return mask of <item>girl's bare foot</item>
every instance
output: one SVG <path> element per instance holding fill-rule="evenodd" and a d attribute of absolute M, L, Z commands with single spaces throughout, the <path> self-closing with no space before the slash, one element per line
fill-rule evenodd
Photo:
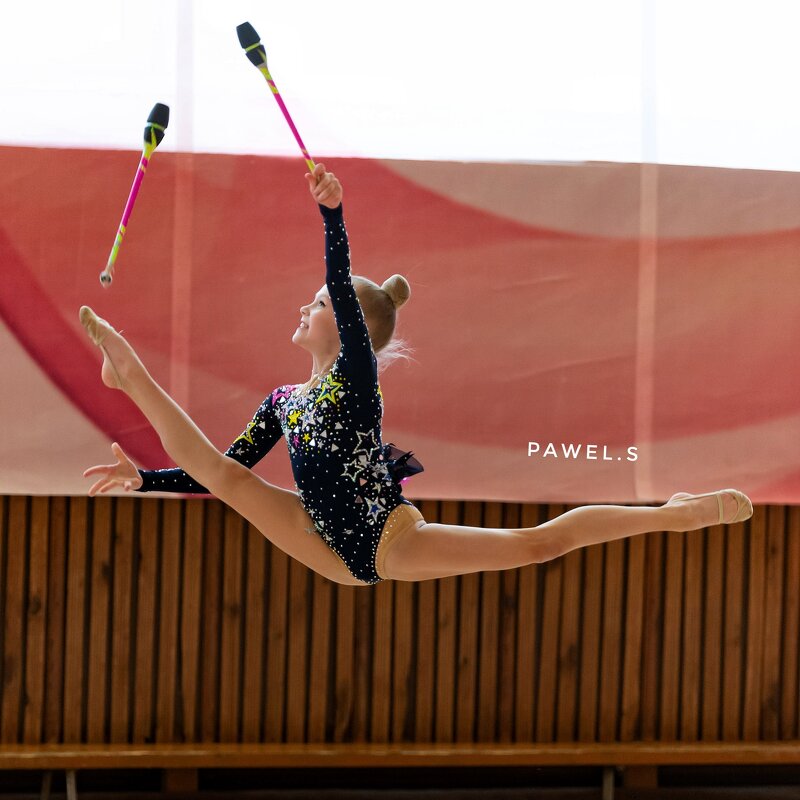
<path fill-rule="evenodd" d="M 664 505 L 669 506 L 682 507 L 686 509 L 685 529 L 682 525 L 680 530 L 694 530 L 720 524 L 730 524 L 748 519 L 753 513 L 752 504 L 748 497 L 739 491 L 732 489 L 727 489 L 714 492 L 695 495 L 683 492 L 675 493 Z"/>

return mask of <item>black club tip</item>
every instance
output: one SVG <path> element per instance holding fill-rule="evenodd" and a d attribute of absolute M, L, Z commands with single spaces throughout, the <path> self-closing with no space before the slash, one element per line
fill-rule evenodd
<path fill-rule="evenodd" d="M 260 37 L 249 22 L 245 22 L 237 26 L 237 33 L 240 44 L 242 48 L 246 49 L 260 42 Z"/>
<path fill-rule="evenodd" d="M 156 124 L 164 128 L 168 127 L 169 117 L 169 108 L 167 105 L 160 103 L 156 103 L 146 121 L 151 124 Z"/>

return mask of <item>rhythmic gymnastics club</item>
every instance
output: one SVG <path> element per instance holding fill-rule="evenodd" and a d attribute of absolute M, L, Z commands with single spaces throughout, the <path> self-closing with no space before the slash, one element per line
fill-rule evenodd
<path fill-rule="evenodd" d="M 309 168 L 309 171 L 313 173 L 315 165 L 304 144 L 293 122 L 278 90 L 268 70 L 266 52 L 258 34 L 248 21 L 237 26 L 237 33 L 240 44 L 251 63 L 258 68 L 266 80 L 299 146 Z"/>
<path fill-rule="evenodd" d="M 113 269 L 146 169 L 154 151 L 163 139 L 169 120 L 169 106 L 158 102 L 150 112 L 144 132 L 144 146 L 141 158 L 122 217 L 120 225 L 105 269 L 100 275 L 101 284 L 105 287 L 110 286 L 113 276 Z"/>

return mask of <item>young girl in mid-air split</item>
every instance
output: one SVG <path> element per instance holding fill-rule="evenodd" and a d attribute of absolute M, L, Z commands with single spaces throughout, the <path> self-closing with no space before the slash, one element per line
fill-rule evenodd
<path fill-rule="evenodd" d="M 89 491 L 90 496 L 117 486 L 130 490 L 211 493 L 236 510 L 280 549 L 333 582 L 364 586 L 388 579 L 417 581 L 544 562 L 581 547 L 655 531 L 689 531 L 715 524 L 739 522 L 753 515 L 752 503 L 734 488 L 696 495 L 677 493 L 662 506 L 640 507 L 592 505 L 574 509 L 539 526 L 519 529 L 484 528 L 428 522 L 402 494 L 401 483 L 411 453 L 390 459 L 399 452 L 381 442 L 382 403 L 376 356 L 393 338 L 397 308 L 409 297 L 409 285 L 402 276 L 394 275 L 380 287 L 361 276 L 351 276 L 349 246 L 343 218 L 341 183 L 321 163 L 306 176 L 312 196 L 319 205 L 325 228 L 326 284 L 301 311 L 301 320 L 292 340 L 312 355 L 312 376 L 305 385 L 280 385 L 269 395 L 228 451 L 222 455 L 153 379 L 126 340 L 88 307 L 81 308 L 80 318 L 90 337 L 103 351 L 102 381 L 109 387 L 123 390 L 146 415 L 178 469 L 139 471 L 116 443 L 111 447 L 119 463 L 89 468 L 84 474 L 101 476 Z M 282 436 L 286 438 L 297 492 L 271 485 L 250 470 Z"/>

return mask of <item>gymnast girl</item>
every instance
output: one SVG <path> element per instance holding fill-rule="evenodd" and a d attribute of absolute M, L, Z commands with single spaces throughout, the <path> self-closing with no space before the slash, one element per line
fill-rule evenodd
<path fill-rule="evenodd" d="M 392 343 L 397 309 L 411 294 L 405 278 L 395 274 L 380 287 L 363 277 L 351 275 L 349 245 L 343 217 L 341 182 L 321 163 L 305 179 L 324 219 L 326 282 L 311 301 L 300 308 L 300 323 L 291 340 L 312 354 L 311 379 L 304 385 L 280 385 L 267 397 L 226 454 L 218 451 L 187 415 L 153 379 L 125 338 L 87 307 L 81 307 L 80 320 L 103 354 L 102 379 L 107 386 L 124 391 L 148 418 L 177 468 L 152 471 L 139 470 L 116 443 L 111 446 L 118 463 L 92 467 L 83 474 L 101 476 L 89 490 L 89 496 L 116 488 L 213 494 L 238 512 L 281 550 L 332 581 L 349 585 L 371 585 L 383 580 L 419 581 L 482 571 L 502 570 L 548 561 L 580 547 L 655 531 L 686 531 L 745 520 L 753 514 L 751 500 L 733 488 L 697 495 L 677 493 L 661 506 L 640 507 L 592 505 L 574 509 L 531 529 L 483 528 L 430 522 L 402 495 L 401 476 L 409 474 L 410 452 L 390 459 L 399 452 L 381 441 L 382 402 L 376 355 Z M 283 435 L 288 446 L 296 492 L 270 484 L 250 470 Z"/>

